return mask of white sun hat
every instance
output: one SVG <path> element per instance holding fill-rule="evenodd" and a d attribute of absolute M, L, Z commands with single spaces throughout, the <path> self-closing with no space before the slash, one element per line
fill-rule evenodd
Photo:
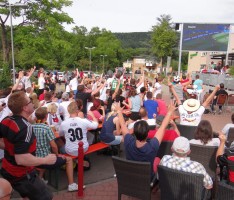
<path fill-rule="evenodd" d="M 198 109 L 200 106 L 200 101 L 199 101 L 195 99 L 187 99 L 183 104 L 184 109 L 189 112 L 193 112 L 197 110 L 198 110 Z"/>

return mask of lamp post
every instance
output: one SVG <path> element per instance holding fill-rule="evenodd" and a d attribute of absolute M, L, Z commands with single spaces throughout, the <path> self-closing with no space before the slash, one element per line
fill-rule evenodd
<path fill-rule="evenodd" d="M 104 63 L 105 57 L 108 55 L 100 55 L 103 59 L 103 74 L 104 72 L 104 67 L 105 61 Z"/>
<path fill-rule="evenodd" d="M 15 4 L 3 3 L 1 1 L 0 6 L 7 7 L 9 8 L 10 14 L 10 19 L 11 35 L 11 41 L 12 57 L 12 61 L 13 77 L 13 81 L 15 84 L 15 66 L 14 51 L 14 45 L 13 30 L 12 15 L 12 7 L 19 7 L 26 8 L 27 6 L 26 4 L 16 3 Z"/>
<path fill-rule="evenodd" d="M 91 63 L 92 65 L 91 56 L 91 51 L 97 47 L 85 47 L 85 49 L 88 49 L 90 54 L 89 55 L 89 59 L 90 63 L 89 70 L 91 73 Z"/>

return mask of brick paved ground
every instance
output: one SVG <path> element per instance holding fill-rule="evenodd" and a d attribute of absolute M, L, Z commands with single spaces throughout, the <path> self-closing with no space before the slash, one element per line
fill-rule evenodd
<path fill-rule="evenodd" d="M 84 197 L 80 199 L 89 200 L 117 200 L 118 198 L 118 193 L 117 182 L 115 178 L 114 178 L 100 182 L 94 184 L 88 185 L 84 191 Z M 70 200 L 77 199 L 77 194 L 76 192 L 72 192 L 68 193 L 67 191 L 61 191 L 57 193 L 55 193 L 54 200 Z M 152 199 L 160 199 L 160 192 L 158 191 L 153 190 L 151 196 Z M 122 194 L 122 199 L 125 200 L 133 200 L 137 198 L 130 197 L 123 195 Z"/>

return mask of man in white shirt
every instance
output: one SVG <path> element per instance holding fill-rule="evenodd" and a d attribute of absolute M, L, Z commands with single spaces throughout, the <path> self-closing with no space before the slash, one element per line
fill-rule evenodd
<path fill-rule="evenodd" d="M 76 75 L 74 72 L 72 75 L 72 79 L 70 81 L 69 85 L 74 94 L 74 96 L 75 96 L 77 92 L 78 82 L 79 72 L 77 68 L 76 70 Z"/>
<path fill-rule="evenodd" d="M 168 86 L 169 86 L 177 102 L 180 116 L 180 124 L 183 125 L 193 126 L 197 126 L 201 120 L 201 118 L 205 110 L 205 108 L 214 97 L 215 93 L 219 90 L 220 86 L 218 84 L 213 91 L 202 105 L 200 107 L 200 101 L 199 101 L 195 99 L 187 99 L 183 104 L 175 91 L 175 90 L 172 84 L 168 82 Z"/>
<path fill-rule="evenodd" d="M 67 109 L 69 104 L 71 103 L 69 100 L 69 94 L 65 92 L 62 94 L 62 102 L 60 103 L 60 107 L 61 113 L 59 113 L 63 116 L 63 120 L 65 120 L 69 118 L 70 116 L 70 115 Z"/>
<path fill-rule="evenodd" d="M 78 115 L 78 108 L 76 102 L 71 102 L 68 107 L 68 111 L 71 117 L 67 119 L 61 123 L 59 133 L 62 136 L 64 136 L 66 141 L 65 146 L 65 153 L 69 154 L 70 155 L 77 156 L 78 154 L 78 144 L 81 140 L 83 143 L 84 152 L 88 150 L 89 144 L 88 140 L 90 139 L 88 138 L 94 135 L 87 135 L 88 129 L 96 129 L 98 126 L 98 121 L 95 117 L 91 111 L 87 113 L 93 118 L 93 122 L 85 118 L 79 118 Z M 92 137 L 91 141 L 94 138 Z"/>

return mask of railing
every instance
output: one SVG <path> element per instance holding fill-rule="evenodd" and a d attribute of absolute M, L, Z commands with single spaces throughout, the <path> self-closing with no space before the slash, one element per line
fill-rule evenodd
<path fill-rule="evenodd" d="M 224 83 L 225 89 L 229 90 L 234 91 L 234 77 L 230 76 L 231 75 L 221 74 L 204 73 L 196 72 L 192 72 L 192 79 L 195 80 L 195 76 L 198 75 L 199 75 L 199 77 L 203 82 L 204 85 L 213 86 L 215 86 L 221 83 Z"/>

